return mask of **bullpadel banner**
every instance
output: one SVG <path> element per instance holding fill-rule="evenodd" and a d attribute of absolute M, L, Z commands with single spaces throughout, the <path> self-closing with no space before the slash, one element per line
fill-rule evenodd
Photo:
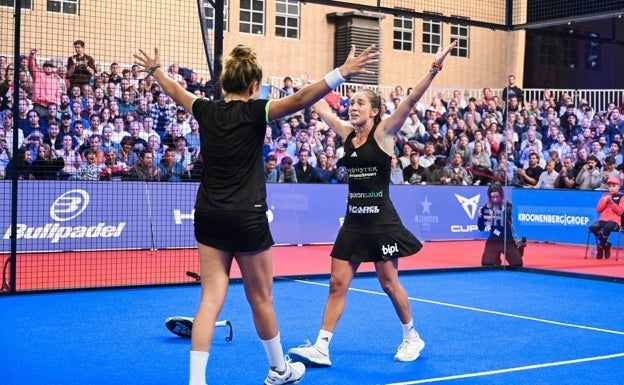
<path fill-rule="evenodd" d="M 187 248 L 196 246 L 193 229 L 193 210 L 198 185 L 194 183 L 25 181 L 19 182 L 16 231 L 17 251 L 24 252 L 66 251 L 85 250 Z M 399 185 L 390 187 L 390 196 L 407 228 L 424 241 L 484 239 L 488 234 L 477 229 L 478 210 L 487 201 L 485 186 L 423 186 Z M 348 189 L 345 185 L 296 184 L 268 184 L 267 189 L 268 218 L 276 244 L 301 244 L 332 243 L 343 221 L 347 208 Z M 597 218 L 594 207 L 600 193 L 592 192 L 507 189 L 506 194 L 514 203 L 514 221 L 517 233 L 533 240 L 572 243 L 585 243 L 588 222 Z M 0 188 L 4 202 L 4 214 L 0 218 L 0 252 L 10 252 L 12 186 L 10 181 L 1 181 Z M 352 208 L 374 212 L 374 207 Z"/>

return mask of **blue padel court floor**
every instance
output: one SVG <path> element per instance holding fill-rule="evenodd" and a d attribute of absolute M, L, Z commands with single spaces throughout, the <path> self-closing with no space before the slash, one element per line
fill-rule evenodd
<path fill-rule="evenodd" d="M 401 340 L 401 328 L 390 302 L 374 277 L 360 276 L 353 281 L 346 308 L 331 345 L 332 368 L 309 368 L 301 384 L 371 385 L 376 384 L 494 384 L 517 385 L 544 384 L 624 384 L 624 285 L 613 282 L 525 272 L 499 270 L 401 275 L 401 279 L 410 297 L 415 324 L 426 344 L 419 360 L 409 363 L 393 362 L 393 356 Z M 199 297 L 199 286 L 187 286 L 47 293 L 0 297 L 0 312 L 3 321 L 0 330 L 0 381 L 3 385 L 78 384 L 187 384 L 190 341 L 171 334 L 163 325 L 167 317 L 179 315 L 193 316 Z M 242 285 L 235 283 L 231 287 L 220 319 L 231 321 L 234 339 L 226 342 L 227 328 L 217 328 L 209 362 L 207 380 L 209 385 L 234 384 L 261 384 L 267 373 L 268 366 L 263 349 L 255 333 Z M 328 288 L 328 278 L 301 280 L 288 278 L 275 280 L 274 295 L 285 350 L 316 338 Z"/>

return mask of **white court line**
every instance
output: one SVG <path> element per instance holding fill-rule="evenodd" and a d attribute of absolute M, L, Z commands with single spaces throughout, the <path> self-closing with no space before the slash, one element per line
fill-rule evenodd
<path fill-rule="evenodd" d="M 429 383 L 468 378 L 492 375 L 512 372 L 537 369 L 549 367 L 565 365 L 602 360 L 624 357 L 624 353 L 619 353 L 610 355 L 591 357 L 586 358 L 540 364 L 511 368 L 480 372 L 434 378 L 403 382 L 385 384 L 388 385 L 411 385 Z"/>
<path fill-rule="evenodd" d="M 449 376 L 386 384 L 387 385 L 412 385 L 445 381 L 484 376 L 550 367 L 602 360 L 624 357 L 624 353 L 618 353 L 609 355 L 590 357 L 578 359 L 548 363 L 487 371 Z M 620 335 L 624 335 L 624 332 L 613 330 L 598 328 L 531 317 L 465 306 L 448 303 L 417 298 L 409 297 L 410 300 L 426 303 L 479 312 L 516 318 L 556 325 Z M 352 288 L 349 288 L 350 291 L 360 292 L 370 294 L 388 296 L 383 292 Z M 296 282 L 327 287 L 330 284 L 301 280 L 293 280 Z"/>
<path fill-rule="evenodd" d="M 528 320 L 555 325 L 602 332 L 619 335 L 624 335 L 623 331 L 612 330 L 587 326 L 556 321 L 502 312 L 454 304 L 436 301 L 428 300 L 420 298 L 408 297 L 410 300 L 420 302 L 455 308 L 466 310 L 503 316 L 520 319 Z M 380 292 L 354 288 L 349 288 L 350 291 L 360 292 L 370 294 L 385 296 L 387 296 L 384 292 Z M 296 282 L 327 287 L 330 285 L 329 284 L 317 282 L 313 282 L 302 280 L 292 280 Z"/>

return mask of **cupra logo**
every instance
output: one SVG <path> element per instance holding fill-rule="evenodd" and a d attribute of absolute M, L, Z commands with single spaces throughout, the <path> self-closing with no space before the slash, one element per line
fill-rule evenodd
<path fill-rule="evenodd" d="M 467 198 L 458 194 L 454 194 L 455 196 L 470 219 L 474 219 L 477 209 L 480 197 L 480 194 L 477 195 L 470 198 Z"/>

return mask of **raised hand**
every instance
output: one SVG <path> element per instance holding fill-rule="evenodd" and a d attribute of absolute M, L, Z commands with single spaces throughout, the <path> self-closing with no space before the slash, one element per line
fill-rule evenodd
<path fill-rule="evenodd" d="M 156 46 L 154 49 L 154 58 L 151 58 L 146 52 L 141 49 L 139 49 L 140 54 L 133 54 L 133 56 L 136 60 L 133 62 L 143 68 L 139 71 L 148 72 L 152 68 L 156 66 L 160 65 L 159 50 Z"/>
<path fill-rule="evenodd" d="M 352 45 L 348 56 L 344 64 L 338 68 L 343 78 L 346 78 L 363 74 L 374 74 L 374 72 L 366 69 L 365 67 L 379 62 L 379 52 L 372 52 L 372 50 L 376 48 L 374 44 L 367 48 L 357 56 L 355 56 L 356 46 Z"/>
<path fill-rule="evenodd" d="M 441 66 L 446 57 L 456 46 L 458 42 L 454 41 L 448 45 L 443 49 L 440 47 L 437 52 L 434 60 L 436 64 L 440 65 Z"/>

